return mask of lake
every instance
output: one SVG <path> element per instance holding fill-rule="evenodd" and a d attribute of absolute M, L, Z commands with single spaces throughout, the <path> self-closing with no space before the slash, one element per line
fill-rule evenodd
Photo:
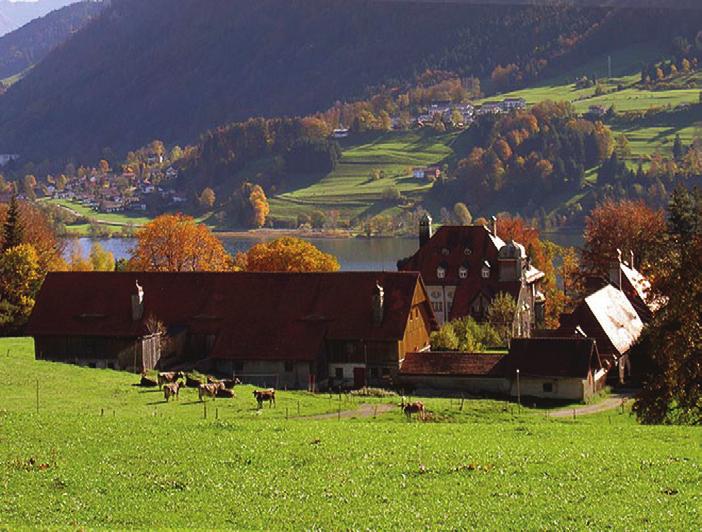
<path fill-rule="evenodd" d="M 337 239 L 325 238 L 304 238 L 321 250 L 337 257 L 343 271 L 395 271 L 397 260 L 407 257 L 415 253 L 418 247 L 418 238 L 378 238 L 374 239 L 356 238 Z M 99 243 L 114 255 L 116 259 L 129 258 L 130 250 L 136 243 L 133 239 L 114 239 L 98 239 Z M 260 238 L 246 238 L 225 237 L 220 238 L 229 252 L 233 254 L 247 250 L 254 245 L 264 240 Z M 582 233 L 561 233 L 545 234 L 544 237 L 560 245 L 578 247 L 582 245 Z M 78 240 L 86 257 L 94 239 L 82 238 Z M 70 255 L 71 246 L 67 246 L 67 254 Z"/>

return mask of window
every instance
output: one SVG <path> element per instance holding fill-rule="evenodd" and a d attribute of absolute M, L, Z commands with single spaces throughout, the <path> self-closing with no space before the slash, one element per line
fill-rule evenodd
<path fill-rule="evenodd" d="M 464 279 L 466 279 L 468 276 L 468 269 L 464 266 L 463 266 L 459 268 L 459 278 Z"/>
<path fill-rule="evenodd" d="M 553 383 L 543 383 L 543 392 L 546 393 L 553 393 Z"/>
<path fill-rule="evenodd" d="M 450 255 L 450 249 L 448 248 L 442 248 L 441 253 L 443 256 L 447 256 Z"/>
<path fill-rule="evenodd" d="M 285 362 L 285 372 L 290 373 L 294 371 L 294 364 L 291 362 Z"/>
<path fill-rule="evenodd" d="M 437 278 L 439 279 L 443 279 L 445 278 L 446 270 L 442 267 L 441 266 L 437 268 Z"/>
<path fill-rule="evenodd" d="M 379 373 L 378 368 L 370 368 L 370 376 L 376 378 L 378 377 Z"/>
<path fill-rule="evenodd" d="M 469 246 L 464 249 L 464 253 L 466 256 L 470 256 L 472 253 L 472 251 Z"/>
<path fill-rule="evenodd" d="M 338 379 L 344 379 L 343 368 L 338 367 L 336 368 L 335 369 L 335 378 Z"/>
<path fill-rule="evenodd" d="M 485 279 L 489 279 L 490 277 L 491 268 L 488 262 L 486 261 L 483 266 L 481 272 L 482 278 Z"/>

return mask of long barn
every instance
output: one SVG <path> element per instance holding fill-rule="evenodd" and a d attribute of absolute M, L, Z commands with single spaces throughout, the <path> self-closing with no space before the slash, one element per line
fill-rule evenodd
<path fill-rule="evenodd" d="M 37 359 L 138 372 L 153 368 L 192 367 L 239 377 L 256 383 L 297 388 L 355 387 L 392 384 L 406 353 L 429 349 L 429 333 L 437 327 L 425 288 L 418 273 L 406 272 L 277 273 L 126 273 L 69 272 L 48 274 L 40 292 L 26 332 L 34 338 Z"/>

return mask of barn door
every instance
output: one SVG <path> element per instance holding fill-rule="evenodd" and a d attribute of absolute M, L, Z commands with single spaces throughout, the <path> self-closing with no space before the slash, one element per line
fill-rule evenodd
<path fill-rule="evenodd" d="M 354 388 L 362 388 L 366 386 L 366 368 L 362 367 L 354 367 Z"/>

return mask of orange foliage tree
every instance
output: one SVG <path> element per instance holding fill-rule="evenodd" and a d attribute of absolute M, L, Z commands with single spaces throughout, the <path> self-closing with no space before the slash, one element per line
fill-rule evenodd
<path fill-rule="evenodd" d="M 654 210 L 641 201 L 622 200 L 622 201 L 607 200 L 595 208 L 587 218 L 584 236 L 585 240 L 583 255 L 585 269 L 597 274 L 606 274 L 611 264 L 618 260 L 618 249 L 622 251 L 624 258 L 628 259 L 632 251 L 635 255 L 636 267 L 646 273 L 650 263 L 655 257 L 661 241 L 666 231 L 665 217 L 662 210 Z"/>
<path fill-rule="evenodd" d="M 273 241 L 258 244 L 254 246 L 247 252 L 238 254 L 236 260 L 237 267 L 245 271 L 260 272 L 331 272 L 338 271 L 340 267 L 338 260 L 332 255 L 324 253 L 309 242 L 296 238 L 284 237 Z"/>
<path fill-rule="evenodd" d="M 22 243 L 32 245 L 37 255 L 41 271 L 66 270 L 66 265 L 62 257 L 64 243 L 59 240 L 45 214 L 34 205 L 28 202 L 19 201 L 19 222 L 22 228 Z M 0 204 L 0 226 L 4 225 L 7 219 L 9 207 L 7 204 Z"/>
<path fill-rule="evenodd" d="M 263 189 L 260 185 L 254 185 L 249 196 L 249 200 L 253 213 L 252 218 L 252 222 L 254 226 L 259 228 L 264 226 L 267 218 L 270 212 L 270 207 L 265 193 Z"/>
<path fill-rule="evenodd" d="M 134 271 L 182 272 L 193 271 L 228 271 L 232 269 L 232 260 L 219 239 L 217 239 L 205 225 L 197 224 L 193 218 L 182 214 L 161 215 L 146 225 L 136 233 L 137 242 L 129 262 L 129 270 Z"/>
<path fill-rule="evenodd" d="M 546 298 L 546 327 L 554 327 L 558 325 L 558 320 L 564 306 L 564 295 L 557 287 L 556 270 L 553 263 L 557 248 L 542 241 L 538 230 L 527 225 L 521 217 L 500 216 L 497 224 L 498 234 L 502 240 L 513 240 L 524 246 L 533 266 L 544 272 L 545 276 L 542 282 L 541 288 Z"/>

